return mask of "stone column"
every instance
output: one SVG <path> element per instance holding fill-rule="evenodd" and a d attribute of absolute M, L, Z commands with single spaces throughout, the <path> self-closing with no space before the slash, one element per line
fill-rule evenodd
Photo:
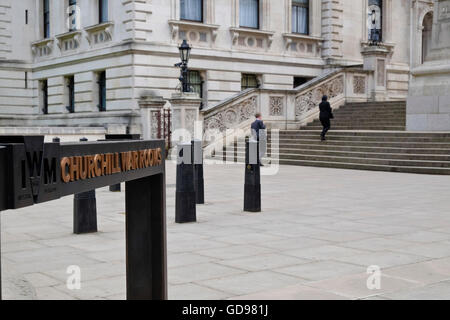
<path fill-rule="evenodd" d="M 434 18 L 431 50 L 424 64 L 411 70 L 412 75 L 409 88 L 409 95 L 407 103 L 407 131 L 450 131 L 450 31 L 450 0 L 434 0 Z"/>
<path fill-rule="evenodd" d="M 196 128 L 196 124 L 199 120 L 199 114 L 200 106 L 202 101 L 196 93 L 177 93 L 172 95 L 170 101 L 172 108 L 172 139 L 175 143 L 180 142 L 190 142 L 194 138 L 201 138 L 201 132 L 200 128 Z"/>
<path fill-rule="evenodd" d="M 385 101 L 387 97 L 387 76 L 386 67 L 388 63 L 388 57 L 390 53 L 389 49 L 382 45 L 376 46 L 366 46 L 362 49 L 362 53 L 364 61 L 364 70 L 373 72 L 373 76 L 369 78 L 369 95 L 372 101 Z"/>
<path fill-rule="evenodd" d="M 162 110 L 167 102 L 166 100 L 159 96 L 150 96 L 148 97 L 143 97 L 139 102 L 141 112 L 142 130 L 142 136 L 144 140 L 158 139 L 158 125 L 161 121 L 160 118 L 162 115 Z"/>

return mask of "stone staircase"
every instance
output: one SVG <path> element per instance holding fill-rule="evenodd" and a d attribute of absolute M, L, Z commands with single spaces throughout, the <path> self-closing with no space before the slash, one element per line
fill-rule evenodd
<path fill-rule="evenodd" d="M 405 102 L 385 102 L 383 103 L 357 103 L 347 104 L 334 112 L 335 118 L 332 123 L 332 130 L 328 133 L 326 142 L 320 142 L 320 132 L 322 128 L 318 119 L 298 130 L 283 130 L 279 132 L 279 142 L 274 144 L 270 131 L 269 135 L 267 160 L 279 158 L 279 164 L 350 169 L 412 173 L 450 175 L 450 133 L 410 132 L 405 131 L 405 119 L 406 107 Z M 235 144 L 235 161 L 244 162 L 244 150 L 243 146 Z M 279 146 L 276 148 L 272 150 L 272 146 Z"/>
<path fill-rule="evenodd" d="M 381 103 L 350 103 L 333 112 L 336 118 L 332 121 L 332 130 L 380 130 L 401 131 L 405 131 L 406 121 L 406 106 L 405 102 L 385 102 Z M 315 121 L 300 129 L 303 130 L 322 130 L 322 126 L 318 118 Z"/>

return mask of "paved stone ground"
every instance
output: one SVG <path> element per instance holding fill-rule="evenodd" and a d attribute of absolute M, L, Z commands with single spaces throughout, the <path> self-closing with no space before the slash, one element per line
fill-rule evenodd
<path fill-rule="evenodd" d="M 174 221 L 175 167 L 169 163 L 167 183 L 169 291 L 169 299 L 434 299 L 450 299 L 450 178 L 443 176 L 434 176 L 282 166 L 277 176 L 263 176 L 263 213 L 251 214 L 242 212 L 243 192 L 243 165 L 214 165 L 205 167 L 207 205 L 198 207 L 198 224 L 176 225 Z M 72 235 L 72 196 L 50 203 L 2 214 L 3 295 L 7 299 L 125 299 L 124 193 L 116 194 L 103 189 L 97 192 L 100 233 L 80 236 Z M 66 288 L 66 270 L 69 265 L 81 266 L 82 289 L 71 291 Z M 367 266 L 378 265 L 382 272 L 380 291 L 367 289 Z"/>

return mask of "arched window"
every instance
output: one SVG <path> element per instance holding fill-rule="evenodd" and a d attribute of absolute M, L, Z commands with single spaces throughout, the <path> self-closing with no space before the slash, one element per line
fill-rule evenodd
<path fill-rule="evenodd" d="M 433 14 L 434 13 L 430 12 L 425 15 L 422 26 L 423 26 L 422 33 L 422 63 L 424 63 L 425 62 L 431 48 L 433 20 Z"/>
<path fill-rule="evenodd" d="M 382 42 L 382 32 L 383 10 L 383 0 L 368 0 L 368 19 L 367 24 L 368 22 L 369 38 L 369 42 L 376 43 Z"/>

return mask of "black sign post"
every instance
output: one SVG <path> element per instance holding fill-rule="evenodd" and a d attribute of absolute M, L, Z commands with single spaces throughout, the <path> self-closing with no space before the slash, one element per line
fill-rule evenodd
<path fill-rule="evenodd" d="M 79 234 L 94 233 L 98 231 L 97 224 L 97 214 L 96 197 L 96 193 L 95 189 L 86 192 L 80 193 L 74 195 L 73 208 L 73 234 Z M 89 140 L 86 138 L 81 138 L 79 142 L 86 142 Z"/>
<path fill-rule="evenodd" d="M 126 182 L 126 265 L 127 299 L 147 299 L 160 300 L 167 299 L 167 263 L 165 201 L 165 141 L 125 141 L 70 143 L 43 143 L 43 137 L 0 137 L 0 211 L 21 208 L 57 199 L 69 195 L 82 193 L 122 182 Z"/>

